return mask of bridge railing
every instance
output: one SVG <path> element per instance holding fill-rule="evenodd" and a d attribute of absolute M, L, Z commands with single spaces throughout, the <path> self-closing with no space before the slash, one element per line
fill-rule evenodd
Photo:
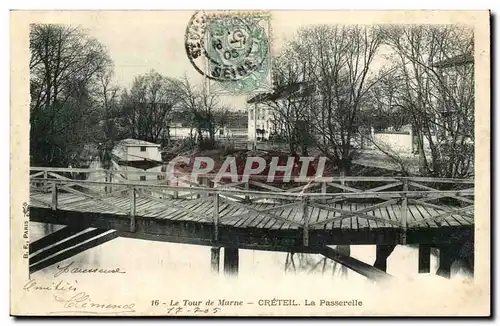
<path fill-rule="evenodd" d="M 137 205 L 137 198 L 146 198 L 164 207 L 171 215 L 213 224 L 215 228 L 214 240 L 218 240 L 218 230 L 221 225 L 236 225 L 246 218 L 261 216 L 249 222 L 249 226 L 257 226 L 260 220 L 267 227 L 282 225 L 303 230 L 303 241 L 306 246 L 309 241 L 309 230 L 327 228 L 335 225 L 341 225 L 343 220 L 353 217 L 366 221 L 370 226 L 378 224 L 384 227 L 401 229 L 401 242 L 406 244 L 406 233 L 409 228 L 440 224 L 449 216 L 465 216 L 473 218 L 474 200 L 474 180 L 413 177 L 333 177 L 307 178 L 293 183 L 285 182 L 284 177 L 276 177 L 273 183 L 267 183 L 267 178 L 253 175 L 249 180 L 233 182 L 217 180 L 216 175 L 199 175 L 194 180 L 182 175 L 182 186 L 169 184 L 165 172 L 122 171 L 49 168 L 31 168 L 30 178 L 33 192 L 50 192 L 53 198 L 49 204 L 35 197 L 31 199 L 54 210 L 58 209 L 60 193 L 69 193 L 82 197 L 79 202 L 98 203 L 113 212 L 130 216 L 130 229 L 133 233 L 136 228 L 136 217 L 145 214 L 145 208 Z M 411 212 L 409 205 L 419 205 L 435 213 L 419 221 L 410 221 L 408 217 Z M 342 208 L 343 202 L 363 202 L 368 203 L 353 211 Z M 130 180 L 131 175 L 145 175 L 164 176 L 153 180 Z M 118 205 L 108 198 L 120 196 L 125 204 Z M 394 210 L 395 220 L 383 211 Z M 264 201 L 275 205 L 261 205 Z M 327 212 L 320 219 L 320 211 Z M 383 213 L 376 216 L 375 211 Z M 82 176 L 89 178 L 81 181 Z"/>

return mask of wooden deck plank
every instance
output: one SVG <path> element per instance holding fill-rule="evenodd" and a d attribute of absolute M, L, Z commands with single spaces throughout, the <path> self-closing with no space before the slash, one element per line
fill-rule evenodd
<path fill-rule="evenodd" d="M 365 229 L 370 228 L 369 222 L 366 218 L 360 217 L 358 217 L 358 229 Z M 356 203 L 355 205 L 355 209 L 357 210 L 365 208 L 367 206 L 363 203 Z"/>
<path fill-rule="evenodd" d="M 423 220 L 423 217 L 419 211 L 415 209 L 414 208 L 412 205 L 408 205 L 407 208 L 408 208 L 407 217 L 407 224 L 410 225 L 414 222 Z"/>
<path fill-rule="evenodd" d="M 128 214 L 126 213 L 130 210 L 129 206 L 130 206 L 129 198 L 117 197 L 111 197 L 106 200 L 103 199 L 103 202 L 97 201 L 92 201 L 92 203 L 99 203 L 104 207 L 105 207 L 111 211 L 109 212 L 114 212 L 118 211 L 123 215 Z M 118 210 L 117 208 L 122 208 L 122 210 Z"/>
<path fill-rule="evenodd" d="M 173 216 L 179 215 L 182 210 L 181 206 L 182 207 L 187 206 L 183 204 L 182 206 L 183 202 L 179 202 L 175 206 L 170 200 L 165 199 L 161 199 L 157 200 L 154 200 L 157 204 L 151 208 L 151 213 L 155 218 L 173 220 Z M 194 205 L 193 201 L 190 206 L 190 207 Z"/>
<path fill-rule="evenodd" d="M 239 208 L 236 207 L 229 204 L 227 204 L 228 206 L 223 211 L 219 213 L 219 223 L 222 225 L 228 225 L 226 224 L 230 221 L 226 219 L 229 218 L 234 215 L 234 211 L 235 213 Z"/>
<path fill-rule="evenodd" d="M 194 202 L 189 204 L 185 206 L 177 207 L 173 207 L 178 209 L 178 211 L 176 212 L 171 213 L 170 216 L 166 217 L 166 219 L 171 220 L 181 220 L 185 221 L 188 220 L 193 217 L 190 213 L 190 211 L 194 211 L 204 206 L 209 205 L 207 202 L 203 202 L 195 201 Z M 197 213 L 192 213 L 195 214 Z"/>
<path fill-rule="evenodd" d="M 456 214 L 458 215 L 465 221 L 466 225 L 473 225 L 474 223 L 474 216 L 475 212 L 473 208 L 472 210 L 469 211 L 472 212 L 473 215 L 472 216 L 468 216 L 460 214 Z"/>
<path fill-rule="evenodd" d="M 237 227 L 242 227 L 244 224 L 246 229 L 247 228 L 251 222 L 252 224 L 262 218 L 263 214 L 249 210 L 251 214 L 241 218 L 239 222 L 239 223 L 234 224 L 236 228 Z M 252 208 L 259 209 L 264 209 L 268 206 L 267 205 L 266 203 L 254 203 L 250 204 Z"/>
<path fill-rule="evenodd" d="M 251 223 L 247 226 L 252 227 L 261 227 L 271 220 L 275 220 L 272 217 L 266 214 L 259 214 L 259 217 L 256 219 Z M 265 209 L 276 206 L 273 204 L 265 203 L 264 205 L 259 208 L 261 209 Z M 276 212 L 274 210 L 269 213 L 276 214 Z"/>
<path fill-rule="evenodd" d="M 246 227 L 252 222 L 258 218 L 260 214 L 257 212 L 252 211 L 247 209 L 244 209 L 251 213 L 250 215 L 243 217 L 236 221 L 233 225 L 235 227 Z M 253 204 L 252 207 L 256 209 L 260 209 L 266 204 Z"/>
<path fill-rule="evenodd" d="M 423 206 L 421 207 L 425 210 L 423 211 L 427 211 L 426 218 L 428 217 L 437 216 L 439 213 L 435 210 L 432 208 Z M 440 227 L 437 223 L 431 220 L 427 220 L 426 222 L 427 222 L 430 228 L 436 228 Z M 410 205 L 408 206 L 412 206 L 414 205 Z"/>
<path fill-rule="evenodd" d="M 270 220 L 274 220 L 272 217 L 266 214 L 264 214 L 260 213 L 258 218 L 255 219 L 250 223 L 246 226 L 248 227 L 263 228 L 263 226 L 267 224 Z M 269 204 L 266 204 L 260 208 L 263 209 L 269 208 L 272 206 Z M 275 211 L 270 211 L 273 213 L 275 213 Z"/>
<path fill-rule="evenodd" d="M 343 230 L 350 229 L 351 227 L 351 217 L 347 217 L 349 218 L 344 218 L 341 222 L 341 229 Z M 342 205 L 342 209 L 346 211 L 350 211 L 351 209 L 351 205 L 349 204 L 343 203 Z M 344 213 L 341 215 L 345 215 Z"/>
<path fill-rule="evenodd" d="M 470 217 L 467 217 L 461 214 L 452 214 L 451 216 L 444 218 L 450 222 L 452 221 L 450 220 L 455 220 L 458 224 L 464 226 L 473 224 Z M 457 209 L 456 207 L 446 206 L 446 208 L 453 209 Z"/>
<path fill-rule="evenodd" d="M 182 217 L 178 218 L 177 219 L 177 220 L 188 221 L 192 221 L 200 219 L 206 219 L 210 218 L 213 214 L 213 202 L 209 201 L 205 202 L 199 202 L 199 205 L 194 205 L 190 208 L 185 208 L 188 210 Z"/>
<path fill-rule="evenodd" d="M 247 207 L 241 206 L 233 214 L 233 216 L 241 215 L 245 215 L 236 218 L 236 217 L 231 220 L 233 221 L 229 221 L 228 224 L 229 225 L 234 227 L 238 227 L 244 223 L 248 221 L 252 221 L 254 219 L 258 216 L 258 213 L 253 211 Z M 259 209 L 259 207 L 263 204 L 257 204 L 251 203 L 253 204 L 244 204 L 249 206 L 251 206 L 250 207 Z"/>
<path fill-rule="evenodd" d="M 160 219 L 164 219 L 164 218 L 169 215 L 167 214 L 172 211 L 172 206 L 169 205 L 168 201 L 159 199 L 151 199 L 151 203 L 147 206 L 146 205 L 147 211 L 148 212 L 136 212 L 137 214 L 141 214 L 141 216 L 145 216 L 152 217 Z"/>
<path fill-rule="evenodd" d="M 369 228 L 374 230 L 377 229 L 378 225 L 377 227 L 377 222 L 369 219 L 365 219 L 367 222 L 369 226 Z M 369 211 L 371 212 L 367 212 L 366 215 L 373 216 L 374 216 L 373 211 Z M 364 204 L 364 207 L 366 207 L 366 204 Z"/>
<path fill-rule="evenodd" d="M 182 220 L 182 218 L 189 214 L 183 208 L 185 207 L 181 207 L 173 206 L 168 209 L 163 211 L 161 215 L 157 218 L 168 220 L 171 221 L 175 221 Z M 198 202 L 197 203 L 193 203 L 193 205 L 188 206 L 191 207 L 197 207 L 197 205 L 202 205 L 200 204 L 202 203 Z"/>
<path fill-rule="evenodd" d="M 449 216 L 441 220 L 441 224 L 447 225 L 445 224 L 447 224 L 451 226 L 461 226 L 462 224 L 462 222 L 452 217 Z M 443 210 L 438 210 L 434 208 L 423 205 L 421 205 L 422 207 L 431 213 L 432 213 L 432 216 L 436 216 L 445 213 L 445 211 Z"/>
<path fill-rule="evenodd" d="M 141 212 L 141 216 L 147 217 L 151 217 L 160 219 L 164 219 L 168 214 L 167 212 L 173 208 L 166 203 L 163 203 L 159 202 L 156 200 L 152 200 L 150 204 L 146 207 L 147 211 Z"/>
<path fill-rule="evenodd" d="M 77 201 L 84 199 L 83 197 L 72 194 L 58 194 L 58 205 L 63 205 L 70 204 Z M 45 196 L 43 196 L 47 199 L 52 199 Z"/>
<path fill-rule="evenodd" d="M 233 205 L 232 206 L 230 202 L 226 202 L 226 204 L 229 206 L 222 212 L 220 212 L 219 216 L 219 220 L 221 220 L 225 217 L 229 217 L 233 215 L 234 211 L 238 208 L 237 207 Z M 221 202 L 220 204 L 222 204 Z"/>
<path fill-rule="evenodd" d="M 425 210 L 423 206 L 419 207 L 416 207 L 419 212 L 422 219 L 426 219 L 426 218 L 430 217 L 430 213 L 426 210 Z M 426 227 L 430 228 L 431 226 L 431 224 L 427 221 L 424 222 L 419 224 L 420 227 Z M 415 220 L 418 222 L 420 222 L 420 220 Z"/>
<path fill-rule="evenodd" d="M 269 216 L 261 213 L 257 213 L 255 214 L 254 214 L 253 218 L 247 218 L 241 223 L 240 227 L 248 228 L 249 227 L 254 227 L 261 221 L 267 217 Z M 262 209 L 266 209 L 269 205 L 265 203 L 258 203 L 260 204 L 255 204 L 255 208 L 260 210 Z"/>
<path fill-rule="evenodd" d="M 79 202 L 74 204 L 68 205 L 68 204 L 63 207 L 59 207 L 59 209 L 66 210 L 88 212 L 94 212 L 105 213 L 107 212 L 114 213 L 115 210 L 109 207 L 110 206 L 102 207 L 99 202 L 99 204 L 92 201 L 82 201 L 84 202 Z"/>
<path fill-rule="evenodd" d="M 268 229 L 275 229 L 281 227 L 284 223 L 285 222 L 272 218 L 270 218 L 267 223 L 263 226 L 263 228 Z M 275 213 L 280 213 L 277 215 L 281 214 L 284 209 L 279 209 L 281 210 L 272 211 Z M 281 204 L 277 204 L 278 206 Z"/>
<path fill-rule="evenodd" d="M 378 221 L 373 221 L 374 225 L 375 225 L 375 229 L 382 228 L 383 228 L 384 225 L 385 224 Z M 367 215 L 370 215 L 374 217 L 380 217 L 376 215 L 376 210 L 372 210 L 368 212 L 367 211 Z M 371 204 L 364 204 L 367 205 L 374 205 L 370 203 Z"/>
<path fill-rule="evenodd" d="M 317 216 L 315 221 L 313 222 L 318 222 L 325 221 L 328 217 L 328 210 L 326 209 L 320 208 L 318 211 L 318 216 Z M 320 230 L 325 228 L 325 225 L 323 224 L 317 224 L 312 227 L 312 229 Z"/>
<path fill-rule="evenodd" d="M 163 210 L 163 205 L 160 209 L 158 206 L 158 204 L 156 200 L 150 199 L 148 203 L 142 207 L 140 211 L 136 210 L 136 214 L 140 216 L 147 216 L 154 215 L 159 212 Z"/>
<path fill-rule="evenodd" d="M 459 223 L 464 226 L 467 225 L 471 225 L 474 223 L 471 223 L 470 218 L 459 214 L 453 214 L 452 213 L 451 218 L 453 218 Z"/>
<path fill-rule="evenodd" d="M 318 221 L 320 213 L 320 209 L 316 207 L 309 207 L 310 215 L 309 223 L 313 223 Z"/>
<path fill-rule="evenodd" d="M 281 217 L 290 221 L 294 221 L 302 224 L 302 208 L 299 206 L 295 206 L 288 208 L 284 209 L 282 213 L 280 215 Z M 283 223 L 280 227 L 281 230 L 296 229 L 298 229 L 298 227 L 293 225 L 289 222 L 283 222 Z"/>
<path fill-rule="evenodd" d="M 391 219 L 392 220 L 398 223 L 401 223 L 401 214 L 400 209 L 401 205 L 399 204 L 393 204 L 386 206 L 386 207 Z"/>
<path fill-rule="evenodd" d="M 273 230 L 282 229 L 285 224 L 287 224 L 286 222 L 281 220 L 275 219 L 271 219 L 269 222 L 269 228 Z M 286 217 L 284 214 L 285 208 L 275 211 L 276 214 L 281 217 L 286 218 Z M 277 205 L 282 205 L 286 203 L 281 203 Z"/>
<path fill-rule="evenodd" d="M 414 208 L 413 205 L 408 205 L 408 215 L 407 213 L 408 221 L 408 225 L 411 225 L 412 221 L 421 221 L 423 220 L 423 216 L 421 215 L 419 211 Z M 425 227 L 425 224 L 421 224 L 423 223 L 419 224 L 419 227 Z M 436 223 L 428 223 L 430 224 L 429 227 L 435 227 L 432 225 Z"/>
<path fill-rule="evenodd" d="M 359 216 L 355 215 L 350 218 L 351 220 L 351 227 L 353 230 L 357 230 L 358 228 L 358 217 Z M 351 203 L 350 208 L 351 212 L 355 212 L 357 209 L 356 203 Z"/>
<path fill-rule="evenodd" d="M 474 214 L 471 218 L 471 216 L 467 216 L 463 215 L 460 214 L 460 215 L 468 224 L 469 225 L 473 225 L 474 223 Z"/>
<path fill-rule="evenodd" d="M 255 212 L 243 206 L 236 206 L 238 209 L 232 213 L 232 216 L 240 215 L 249 213 L 249 215 L 237 218 L 233 218 L 226 223 L 227 225 L 235 227 L 246 221 L 247 219 L 251 218 L 255 218 L 255 215 L 259 213 Z M 251 207 L 258 207 L 257 204 L 251 204 Z"/>
<path fill-rule="evenodd" d="M 194 219 L 193 222 L 204 222 L 208 221 L 206 220 L 213 221 L 213 211 L 214 210 L 210 211 L 210 216 L 207 216 L 206 219 L 202 217 L 197 218 L 199 219 Z M 219 221 L 220 219 L 220 214 L 226 210 L 229 206 L 227 203 L 220 203 L 219 206 Z"/>
<path fill-rule="evenodd" d="M 385 220 L 390 220 L 389 215 L 387 212 L 386 207 L 380 207 L 377 209 L 379 217 Z M 384 223 L 384 225 L 382 226 L 389 228 L 394 226 L 389 223 Z"/>
<path fill-rule="evenodd" d="M 152 200 L 150 199 L 145 198 L 141 198 L 141 200 L 137 200 L 136 202 L 136 206 L 135 211 L 136 209 L 136 215 L 140 215 L 140 212 L 146 207 L 150 204 L 151 204 Z"/>
<path fill-rule="evenodd" d="M 460 226 L 464 225 L 468 225 L 469 223 L 465 220 L 463 216 L 455 214 L 452 214 L 452 215 L 445 217 L 443 220 L 448 222 L 448 224 L 453 225 Z"/>
<path fill-rule="evenodd" d="M 326 228 L 330 229 L 340 229 L 341 227 L 342 221 L 338 220 L 337 220 L 330 223 L 329 222 L 329 227 Z M 342 209 L 343 205 L 342 202 L 340 202 L 332 204 L 333 206 L 334 207 L 338 209 Z M 337 217 L 341 215 L 340 213 L 335 211 L 335 212 L 332 211 L 334 214 L 333 218 Z"/>
<path fill-rule="evenodd" d="M 331 230 L 333 226 L 333 223 L 331 222 L 328 223 L 320 225 L 318 225 L 318 229 L 321 229 L 325 231 L 327 230 Z M 329 210 L 325 210 L 326 212 L 325 220 L 326 220 L 330 219 L 334 217 L 334 213 L 333 212 Z"/>
<path fill-rule="evenodd" d="M 269 229 L 270 227 L 278 222 L 281 222 L 276 219 L 269 216 L 269 217 L 270 218 L 266 219 L 265 223 L 261 222 L 258 227 L 261 228 L 265 229 Z M 280 210 L 273 210 L 272 213 L 276 214 L 277 211 L 279 212 Z M 273 207 L 279 206 L 277 204 L 273 204 Z"/>

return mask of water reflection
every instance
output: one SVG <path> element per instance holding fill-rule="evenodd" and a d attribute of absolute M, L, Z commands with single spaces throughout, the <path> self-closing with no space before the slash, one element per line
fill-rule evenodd
<path fill-rule="evenodd" d="M 119 267 L 126 270 L 130 274 L 147 275 L 154 271 L 166 276 L 180 273 L 193 278 L 203 278 L 210 274 L 210 247 L 202 246 L 157 242 L 125 238 L 118 238 L 111 241 L 85 251 L 57 264 L 63 266 L 72 262 L 82 268 L 110 268 Z M 306 254 L 294 254 L 293 264 L 295 268 L 291 267 L 290 257 L 287 253 L 247 250 L 240 250 L 239 277 L 246 279 L 274 278 L 278 279 L 286 275 L 298 274 L 311 276 L 315 275 L 344 280 L 339 273 L 339 266 L 320 255 Z M 405 246 L 397 246 L 389 258 L 387 272 L 402 279 L 406 279 L 418 276 L 418 249 Z M 361 246 L 351 246 L 351 256 L 370 264 L 375 261 L 375 246 Z M 59 225 L 50 225 L 32 222 L 30 226 L 30 238 L 34 241 L 63 227 Z M 347 281 L 352 282 L 364 281 L 364 277 L 350 270 L 346 270 Z M 436 272 L 438 265 L 437 257 L 434 253 L 431 257 L 431 275 Z M 51 266 L 35 273 L 39 275 L 52 274 L 57 270 L 55 266 Z M 455 264 L 452 268 L 452 277 L 458 275 L 462 276 L 461 266 Z"/>

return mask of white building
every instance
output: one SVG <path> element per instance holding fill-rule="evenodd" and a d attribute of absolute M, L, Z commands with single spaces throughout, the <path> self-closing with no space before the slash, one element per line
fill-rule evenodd
<path fill-rule="evenodd" d="M 160 146 L 161 145 L 141 140 L 133 139 L 124 139 L 117 144 L 113 150 L 112 154 L 115 156 L 116 160 L 120 162 L 129 162 L 148 161 L 152 161 L 161 162 L 162 160 L 160 150 Z"/>
<path fill-rule="evenodd" d="M 272 113 L 269 107 L 262 105 L 258 104 L 254 104 L 249 107 L 248 112 L 248 140 L 255 140 L 256 137 L 258 141 L 261 140 L 267 140 L 272 132 L 274 127 Z"/>

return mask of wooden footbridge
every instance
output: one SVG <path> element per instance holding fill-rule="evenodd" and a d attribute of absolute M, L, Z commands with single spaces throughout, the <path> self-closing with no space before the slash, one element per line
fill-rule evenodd
<path fill-rule="evenodd" d="M 451 263 L 462 256 L 464 242 L 472 245 L 474 232 L 474 180 L 400 177 L 340 177 L 310 178 L 299 184 L 269 184 L 259 176 L 252 176 L 248 182 L 214 182 L 214 175 L 202 175 L 193 181 L 183 178 L 182 184 L 174 185 L 166 181 L 165 172 L 143 172 L 119 170 L 99 170 L 32 167 L 30 178 L 30 221 L 63 225 L 64 228 L 30 244 L 30 272 L 34 272 L 68 258 L 78 253 L 118 237 L 122 237 L 211 246 L 212 268 L 219 271 L 220 248 L 224 248 L 224 270 L 231 274 L 238 271 L 238 249 L 268 250 L 299 253 L 320 253 L 370 278 L 378 279 L 390 277 L 385 272 L 386 260 L 396 245 L 419 245 L 419 272 L 429 272 L 431 246 L 439 249 L 440 275 L 449 276 Z M 360 245 L 364 244 L 377 245 L 377 260 L 374 265 L 359 261 L 334 249 L 329 245 Z M 473 268 L 473 254 L 467 254 L 466 259 Z"/>

